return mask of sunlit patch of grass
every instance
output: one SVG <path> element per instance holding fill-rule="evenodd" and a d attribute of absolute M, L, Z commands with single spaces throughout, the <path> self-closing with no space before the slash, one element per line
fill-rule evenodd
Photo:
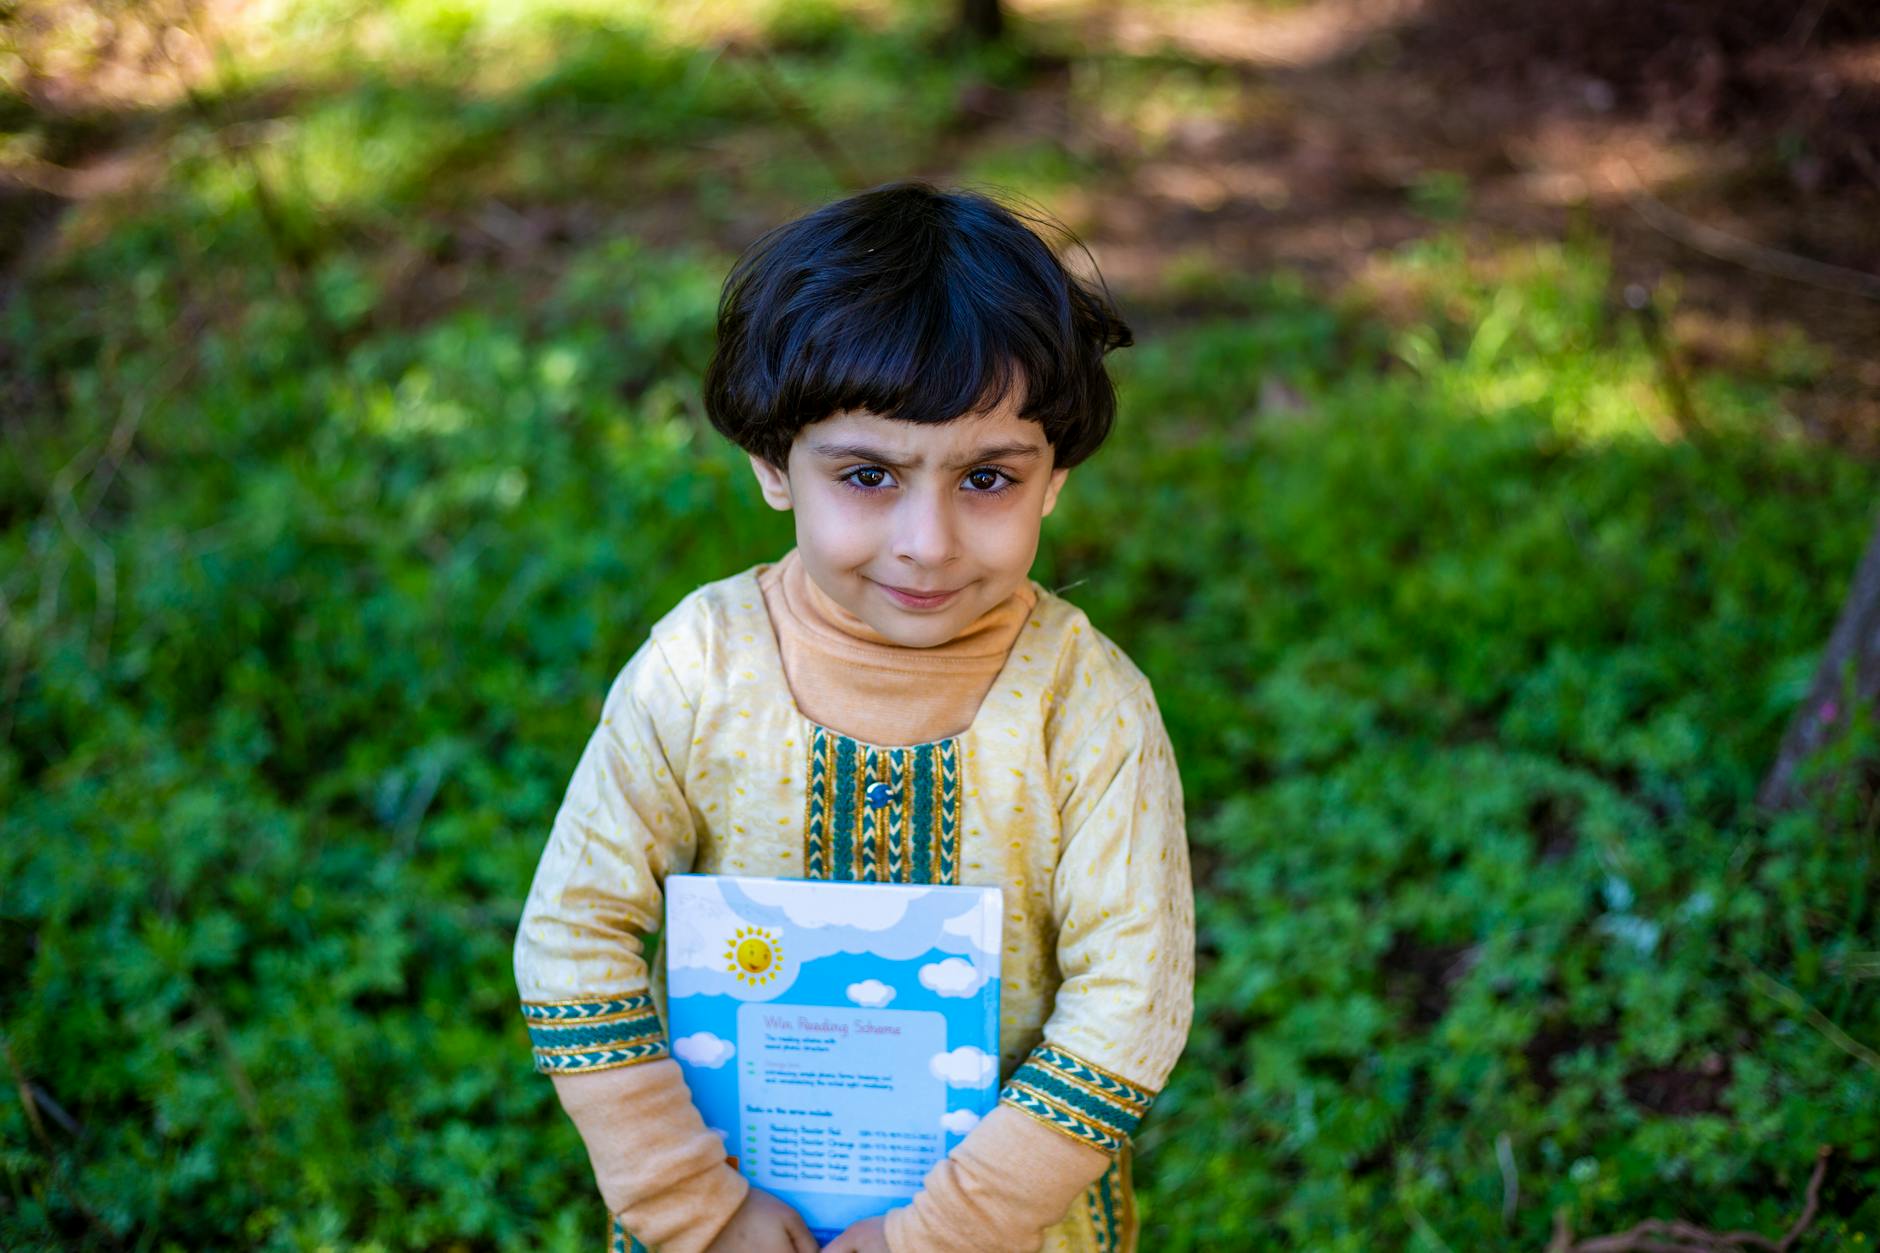
<path fill-rule="evenodd" d="M 565 32 L 581 29 L 631 31 L 664 48 L 713 48 L 736 40 L 760 40 L 775 45 L 809 47 L 893 30 L 900 24 L 924 19 L 918 7 L 870 0 L 704 0 L 680 5 L 644 0 L 411 0 L 399 4 L 368 4 L 353 0 L 287 0 L 248 11 L 241 19 L 252 65 L 265 73 L 304 71 L 310 59 L 345 56 L 431 74 L 475 71 L 480 89 L 498 93 L 535 77 L 567 51 Z"/>
<path fill-rule="evenodd" d="M 1236 0 L 1226 5 L 1198 3 L 1194 0 L 1131 0 L 1131 8 L 1174 17 L 1192 17 L 1199 11 L 1215 8 L 1230 10 L 1252 10 L 1285 11 L 1309 6 L 1319 0 Z M 1077 0 L 1075 5 L 1066 4 L 1064 8 L 1078 7 L 1085 11 L 1101 11 L 1104 7 L 1100 0 Z"/>
<path fill-rule="evenodd" d="M 1212 66 L 1176 59 L 1109 55 L 1081 59 L 1072 65 L 1071 101 L 1103 128 L 1124 136 L 1145 155 L 1154 156 L 1166 147 L 1179 127 L 1211 123 L 1229 126 L 1246 116 L 1257 100 L 1240 72 L 1228 66 Z"/>
<path fill-rule="evenodd" d="M 1469 242 L 1461 233 L 1443 233 L 1374 258 L 1346 296 L 1352 308 L 1381 312 L 1399 326 L 1395 353 L 1433 388 L 1455 388 L 1486 412 L 1526 409 L 1547 413 L 1562 432 L 1589 443 L 1636 438 L 1664 441 L 1688 438 L 1692 419 L 1711 433 L 1782 439 L 1796 437 L 1798 424 L 1782 405 L 1781 388 L 1817 375 L 1829 357 L 1792 328 L 1776 332 L 1736 331 L 1727 344 L 1728 373 L 1696 369 L 1697 362 L 1717 359 L 1720 332 L 1699 320 L 1694 353 L 1680 343 L 1677 285 L 1669 280 L 1650 296 L 1656 312 L 1642 316 L 1612 289 L 1606 245 L 1597 238 L 1576 238 L 1561 242 Z M 1652 317 L 1661 328 L 1654 334 L 1644 317 Z"/>
<path fill-rule="evenodd" d="M 942 58 L 932 53 L 933 19 L 916 7 L 867 4 L 709 6 L 414 3 L 375 7 L 313 0 L 241 13 L 242 30 L 228 32 L 226 73 L 198 86 L 214 111 L 269 85 L 291 89 L 291 109 L 214 137 L 186 132 L 175 142 L 167 199 L 200 203 L 183 214 L 225 219 L 250 200 L 257 171 L 285 227 L 311 250 L 361 230 L 383 235 L 417 214 L 487 197 L 534 201 L 610 200 L 629 203 L 687 188 L 686 159 L 739 175 L 747 192 L 766 203 L 805 204 L 844 190 L 848 178 L 870 183 L 904 175 L 953 116 L 960 83 L 968 76 L 1010 77 L 1009 48 Z M 842 169 L 822 164 L 815 142 L 789 118 L 800 107 L 846 156 Z M 763 158 L 732 164 L 710 150 L 739 147 L 746 131 Z M 778 49 L 767 62 L 725 40 L 755 39 Z M 218 159 L 230 141 L 245 151 L 238 160 Z"/>
<path fill-rule="evenodd" d="M 700 64 L 751 46 L 821 60 L 905 54 L 944 29 L 927 7 L 874 0 L 711 0 L 695 4 L 667 4 L 644 0 L 621 2 L 498 0 L 416 0 L 394 5 L 364 5 L 351 0 L 295 0 L 256 20 L 258 49 L 247 61 L 256 75 L 306 76 L 313 69 L 343 72 L 349 66 L 368 65 L 391 77 L 401 74 L 452 83 L 465 94 L 496 98 L 541 91 L 550 82 L 576 98 L 611 100 L 633 98 L 643 88 L 681 98 L 655 103 L 650 121 L 683 113 L 695 102 L 686 95 Z"/>
<path fill-rule="evenodd" d="M 1041 139 L 980 151 L 961 164 L 955 180 L 964 183 L 980 183 L 1009 190 L 1031 198 L 1059 217 L 1069 204 L 1082 199 L 1074 193 L 1086 187 L 1099 168 L 1096 162 L 1053 140 Z"/>

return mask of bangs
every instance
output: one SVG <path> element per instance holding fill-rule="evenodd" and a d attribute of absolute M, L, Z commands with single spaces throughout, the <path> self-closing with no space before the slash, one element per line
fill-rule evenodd
<path fill-rule="evenodd" d="M 718 341 L 705 381 L 707 411 L 716 427 L 740 446 L 780 467 L 801 427 L 846 410 L 862 410 L 900 421 L 938 423 L 993 410 L 1015 397 L 1020 417 L 1040 423 L 1059 467 L 1074 465 L 1096 451 L 1113 423 L 1115 397 L 1102 357 L 1133 338 L 1108 301 L 1067 270 L 1044 240 L 1011 209 L 975 192 L 942 193 L 922 182 L 889 184 L 825 207 L 765 234 L 740 257 L 725 282 L 719 308 Z M 1046 231 L 1070 235 L 1045 218 L 1034 219 Z"/>

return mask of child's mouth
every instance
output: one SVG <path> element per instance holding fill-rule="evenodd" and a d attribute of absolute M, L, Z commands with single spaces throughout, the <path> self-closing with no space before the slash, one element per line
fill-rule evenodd
<path fill-rule="evenodd" d="M 958 593 L 959 589 L 922 594 L 885 584 L 877 584 L 898 604 L 905 608 L 914 609 L 930 609 L 939 607 L 947 603 Z"/>

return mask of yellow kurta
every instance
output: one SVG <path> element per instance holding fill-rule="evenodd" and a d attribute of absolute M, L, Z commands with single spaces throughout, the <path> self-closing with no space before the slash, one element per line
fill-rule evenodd
<path fill-rule="evenodd" d="M 1193 902 L 1179 777 L 1151 688 L 1139 669 L 1073 605 L 1033 582 L 1038 601 L 971 725 L 957 737 L 911 746 L 872 746 L 809 721 L 793 702 L 757 581 L 762 565 L 696 589 L 658 623 L 615 679 L 553 825 L 518 925 L 514 968 L 540 1071 L 563 1074 L 665 1057 L 663 959 L 647 955 L 641 938 L 661 928 L 665 875 L 686 872 L 1003 886 L 1006 909 L 1001 989 L 1001 1100 L 1111 1156 L 1116 1164 L 1046 1236 L 1044 1249 L 1068 1253 L 1134 1249 L 1136 1224 L 1129 1178 L 1129 1140 L 1184 1046 L 1193 1006 Z M 616 1228 L 616 1247 L 636 1244 Z"/>

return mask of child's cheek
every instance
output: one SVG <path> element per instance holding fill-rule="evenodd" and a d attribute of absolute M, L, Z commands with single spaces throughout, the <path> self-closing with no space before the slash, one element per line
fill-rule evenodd
<path fill-rule="evenodd" d="M 877 533 L 884 529 L 882 504 L 835 484 L 816 499 L 814 507 L 799 519 L 803 541 L 815 547 L 825 568 L 850 569 L 867 564 L 876 546 Z"/>

